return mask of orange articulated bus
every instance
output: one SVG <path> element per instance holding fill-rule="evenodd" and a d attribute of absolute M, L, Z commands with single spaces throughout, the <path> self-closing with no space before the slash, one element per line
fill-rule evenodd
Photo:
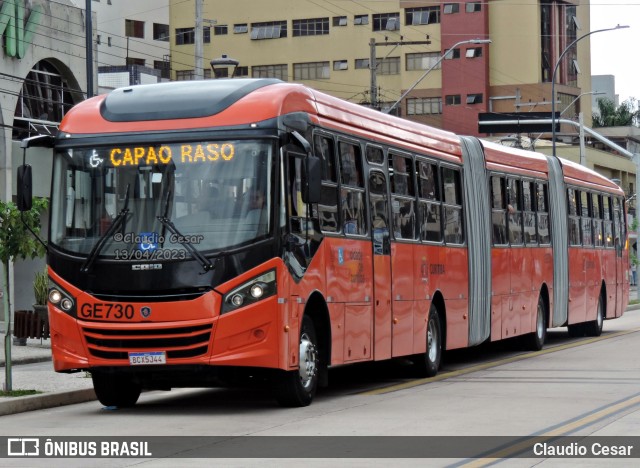
<path fill-rule="evenodd" d="M 547 328 L 567 326 L 571 335 L 600 335 L 604 320 L 621 316 L 628 302 L 628 252 L 623 191 L 611 181 L 577 164 L 445 132 L 349 103 L 300 85 L 267 79 L 237 79 L 171 83 L 128 87 L 80 103 L 66 115 L 55 138 L 25 140 L 22 146 L 50 145 L 54 148 L 48 253 L 50 326 L 54 367 L 57 372 L 90 371 L 98 398 L 104 405 L 133 406 L 143 389 L 222 385 L 247 377 L 268 383 L 280 405 L 310 405 L 318 386 L 326 384 L 330 367 L 406 356 L 425 377 L 437 374 L 444 351 L 519 336 L 532 350 L 543 347 Z M 30 167 L 20 168 L 19 203 L 24 209 L 30 205 Z"/>

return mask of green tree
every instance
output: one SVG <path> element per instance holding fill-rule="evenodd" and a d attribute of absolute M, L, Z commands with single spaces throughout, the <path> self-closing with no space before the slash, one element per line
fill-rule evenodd
<path fill-rule="evenodd" d="M 638 109 L 636 98 L 631 98 L 625 101 L 617 107 L 612 100 L 605 98 L 597 99 L 598 112 L 593 113 L 593 127 L 637 126 L 640 119 L 640 112 Z"/>
<path fill-rule="evenodd" d="M 3 298 L 5 329 L 5 390 L 12 391 L 11 366 L 11 314 L 12 300 L 10 296 L 9 269 L 10 262 L 15 260 L 40 257 L 45 254 L 45 248 L 34 236 L 29 229 L 38 236 L 41 229 L 40 215 L 48 208 L 48 200 L 35 198 L 31 210 L 21 213 L 13 202 L 5 202 L 0 199 L 0 261 L 2 265 L 0 275 L 2 288 L 5 292 Z"/>

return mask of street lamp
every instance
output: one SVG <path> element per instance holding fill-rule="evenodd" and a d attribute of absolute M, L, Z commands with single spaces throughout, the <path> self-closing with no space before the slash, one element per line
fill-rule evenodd
<path fill-rule="evenodd" d="M 226 71 L 230 65 L 234 67 L 232 72 L 230 78 L 234 78 L 239 62 L 238 60 L 228 57 L 227 54 L 222 54 L 222 56 L 211 60 L 210 63 L 212 70 L 214 79 L 217 77 L 216 70 L 221 70 L 224 68 Z M 228 70 L 227 74 L 228 77 Z"/>
<path fill-rule="evenodd" d="M 425 72 L 408 90 L 404 92 L 396 102 L 383 112 L 389 114 L 412 90 L 434 69 L 439 65 L 442 60 L 446 58 L 449 53 L 459 46 L 465 44 L 487 44 L 491 43 L 491 39 L 471 39 L 469 40 L 459 41 L 452 46 L 428 69 Z"/>
<path fill-rule="evenodd" d="M 555 93 L 555 80 L 557 71 L 564 55 L 579 41 L 595 33 L 620 29 L 629 28 L 628 24 L 624 26 L 618 25 L 614 27 L 596 30 L 585 34 L 577 38 L 573 41 L 563 50 L 555 64 L 552 76 L 551 88 L 551 97 L 552 113 L 551 117 L 552 123 L 552 156 L 556 158 L 556 126 L 555 103 L 556 98 Z"/>

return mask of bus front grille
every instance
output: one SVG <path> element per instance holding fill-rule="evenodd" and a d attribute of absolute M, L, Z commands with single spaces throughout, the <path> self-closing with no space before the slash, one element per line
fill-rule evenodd
<path fill-rule="evenodd" d="M 94 327 L 83 327 L 83 332 L 89 351 L 92 356 L 103 359 L 110 359 L 117 360 L 128 359 L 128 352 L 153 351 L 165 351 L 168 359 L 175 358 L 190 358 L 203 355 L 207 353 L 211 336 L 212 328 L 211 324 L 193 326 L 166 328 L 135 329 L 131 328 L 113 329 L 102 329 Z"/>

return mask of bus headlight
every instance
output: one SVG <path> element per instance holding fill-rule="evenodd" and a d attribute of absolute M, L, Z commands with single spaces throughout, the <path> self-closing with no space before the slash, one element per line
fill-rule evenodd
<path fill-rule="evenodd" d="M 49 288 L 48 299 L 51 304 L 69 314 L 75 317 L 75 302 L 69 293 L 53 282 L 51 280 L 49 283 Z"/>
<path fill-rule="evenodd" d="M 277 294 L 276 279 L 276 271 L 272 270 L 250 280 L 226 294 L 223 297 L 222 313 L 230 312 L 244 306 L 250 305 L 273 295 Z"/>

